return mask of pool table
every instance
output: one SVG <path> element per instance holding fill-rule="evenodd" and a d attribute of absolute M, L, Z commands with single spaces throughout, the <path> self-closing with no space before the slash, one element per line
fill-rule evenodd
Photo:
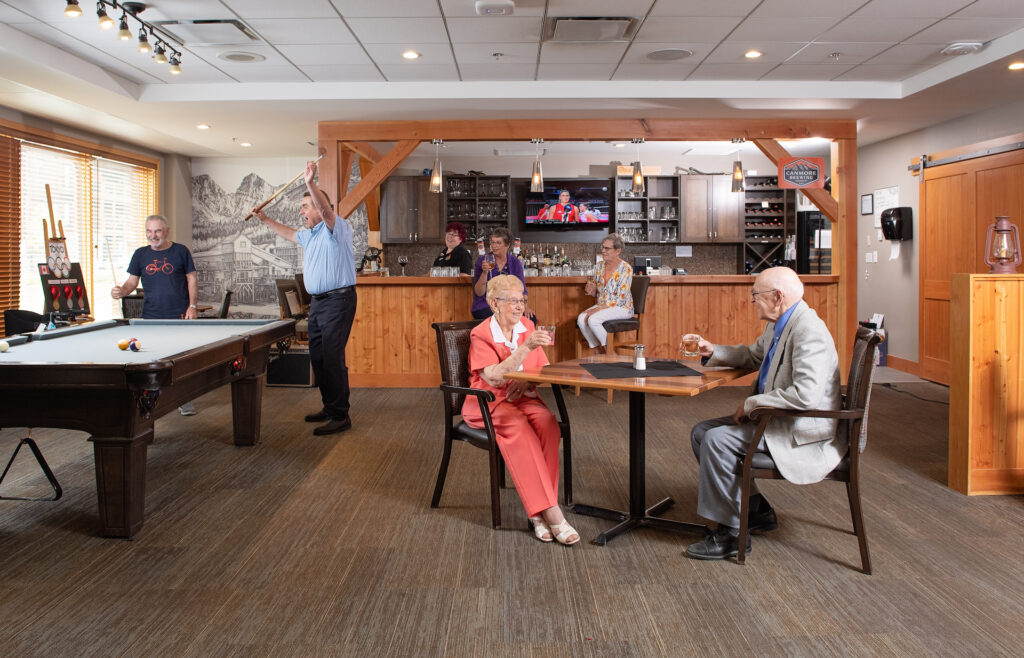
<path fill-rule="evenodd" d="M 186 402 L 229 382 L 232 387 L 232 414 L 235 445 L 252 446 L 259 440 L 263 383 L 271 346 L 294 336 L 294 320 L 150 320 L 134 319 L 105 321 L 6 339 L 11 348 L 0 356 L 0 427 L 51 427 L 86 431 L 93 441 L 101 535 L 113 537 L 132 537 L 143 525 L 147 444 L 152 443 L 154 421 Z M 139 352 L 118 349 L 119 340 L 136 337 L 142 345 Z"/>

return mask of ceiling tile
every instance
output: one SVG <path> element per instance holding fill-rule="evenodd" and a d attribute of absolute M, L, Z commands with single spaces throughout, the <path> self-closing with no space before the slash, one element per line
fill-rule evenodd
<path fill-rule="evenodd" d="M 349 65 L 309 65 L 300 67 L 304 73 L 316 82 L 344 82 L 349 81 L 356 82 L 383 81 L 384 79 L 380 72 L 372 65 L 357 66 Z"/>
<path fill-rule="evenodd" d="M 458 81 L 458 76 L 454 64 L 408 66 L 396 65 L 382 65 L 380 67 L 388 81 Z"/>
<path fill-rule="evenodd" d="M 366 44 L 366 49 L 373 61 L 380 65 L 394 65 L 404 67 L 450 65 L 454 64 L 450 47 L 447 43 L 386 43 L 384 44 Z M 414 60 L 407 60 L 402 57 L 402 53 L 410 49 L 421 53 L 421 58 Z"/>
<path fill-rule="evenodd" d="M 640 18 L 646 15 L 654 0 L 548 0 L 547 7 L 547 17 L 621 17 L 626 16 Z"/>
<path fill-rule="evenodd" d="M 753 63 L 737 64 L 723 63 L 706 63 L 699 66 L 687 80 L 757 80 L 775 66 L 769 63 Z"/>
<path fill-rule="evenodd" d="M 843 73 L 851 68 L 851 64 L 787 64 L 777 66 L 763 76 L 761 80 L 800 81 L 816 80 L 827 81 Z"/>
<path fill-rule="evenodd" d="M 244 20 L 267 18 L 337 18 L 337 12 L 328 0 L 307 0 L 282 2 L 281 0 L 219 0 L 235 11 Z"/>
<path fill-rule="evenodd" d="M 322 44 L 355 43 L 355 39 L 345 24 L 340 18 L 253 20 L 245 22 L 269 43 L 278 44 Z"/>
<path fill-rule="evenodd" d="M 589 63 L 583 64 L 541 63 L 537 78 L 539 80 L 563 80 L 567 81 L 582 80 L 610 80 L 615 67 L 614 63 L 599 64 Z"/>
<path fill-rule="evenodd" d="M 706 0 L 677 0 L 670 2 L 659 0 L 650 13 L 649 18 L 655 17 L 743 17 L 750 13 L 763 0 L 717 0 L 713 2 Z"/>
<path fill-rule="evenodd" d="M 147 8 L 143 16 L 147 21 L 177 20 L 237 19 L 237 15 L 220 2 L 212 2 L 208 0 L 173 0 L 173 2 L 165 1 L 147 2 Z M 92 2 L 79 2 L 83 9 Z"/>
<path fill-rule="evenodd" d="M 689 63 L 682 61 L 655 63 L 622 63 L 615 73 L 613 80 L 667 80 L 682 81 L 692 72 L 697 65 L 696 61 Z"/>
<path fill-rule="evenodd" d="M 448 43 L 449 39 L 445 29 L 444 24 L 440 18 L 357 18 L 347 20 L 349 27 L 358 39 L 365 44 L 378 43 L 392 44 L 405 42 L 414 43 Z"/>
<path fill-rule="evenodd" d="M 884 64 L 893 65 L 911 65 L 915 66 L 928 65 L 935 65 L 948 60 L 946 56 L 941 55 L 940 51 L 943 46 L 932 44 L 899 44 L 890 48 L 868 62 L 874 65 Z"/>
<path fill-rule="evenodd" d="M 684 44 L 689 41 L 706 43 L 712 41 L 717 42 L 724 38 L 739 22 L 739 18 L 729 17 L 711 17 L 679 18 L 668 17 L 645 21 L 633 41 Z"/>
<path fill-rule="evenodd" d="M 766 42 L 759 40 L 737 42 L 727 41 L 719 44 L 705 60 L 710 63 L 765 64 L 778 64 L 788 59 L 806 45 L 804 42 Z M 762 51 L 762 56 L 755 59 L 749 59 L 745 57 L 745 53 L 752 49 Z"/>
<path fill-rule="evenodd" d="M 375 0 L 371 2 L 366 0 L 331 0 L 332 3 L 345 18 L 366 17 L 393 17 L 397 16 L 410 17 L 440 17 L 436 0 Z"/>
<path fill-rule="evenodd" d="M 477 16 L 475 9 L 475 0 L 440 0 L 443 13 L 447 18 L 458 17 L 470 17 Z M 512 17 L 539 16 L 544 16 L 544 2 L 533 1 L 529 3 L 520 0 L 516 4 Z M 491 16 L 490 19 L 497 20 L 504 20 L 509 17 Z"/>
<path fill-rule="evenodd" d="M 752 13 L 753 17 L 789 18 L 820 17 L 843 18 L 849 15 L 865 4 L 865 0 L 817 0 L 810 2 L 803 0 L 764 0 Z"/>
<path fill-rule="evenodd" d="M 187 48 L 188 51 L 209 62 L 218 68 L 229 67 L 244 67 L 257 68 L 265 66 L 291 66 L 273 47 L 268 45 L 256 44 L 241 46 L 195 46 Z M 224 60 L 219 57 L 222 53 L 241 52 L 251 53 L 263 56 L 265 60 L 259 62 L 241 63 Z"/>
<path fill-rule="evenodd" d="M 542 22 L 540 17 L 517 17 L 513 16 L 502 18 L 487 17 L 467 18 L 451 18 L 447 19 L 448 30 L 453 43 L 521 42 L 532 42 L 536 43 L 540 41 Z"/>
<path fill-rule="evenodd" d="M 881 21 L 877 19 L 857 18 L 847 18 L 838 25 L 817 36 L 816 41 L 829 42 L 898 42 L 923 29 L 934 23 L 936 19 L 922 18 L 894 18 Z"/>
<path fill-rule="evenodd" d="M 277 47 L 281 53 L 293 64 L 301 66 L 309 66 L 322 65 L 331 62 L 345 66 L 365 66 L 373 64 L 361 46 L 354 44 L 345 44 L 331 45 L 323 44 L 321 45 L 282 45 Z"/>
<path fill-rule="evenodd" d="M 729 41 L 763 41 L 769 34 L 771 40 L 793 42 L 800 41 L 807 42 L 812 40 L 836 23 L 836 19 L 825 17 L 781 18 L 761 18 L 753 17 L 745 20 L 728 37 Z"/>
<path fill-rule="evenodd" d="M 254 82 L 309 82 L 308 78 L 296 67 L 289 65 L 271 65 L 267 66 L 255 65 L 236 65 L 228 66 L 219 64 L 215 65 L 228 75 L 243 83 Z"/>
<path fill-rule="evenodd" d="M 956 18 L 967 17 L 992 18 L 1024 18 L 1024 4 L 1017 0 L 977 0 L 956 14 Z"/>
<path fill-rule="evenodd" d="M 821 43 L 816 42 L 807 45 L 787 60 L 786 64 L 832 64 L 830 54 L 839 52 L 839 63 L 850 65 L 862 62 L 882 52 L 889 45 L 882 43 L 853 43 L 849 42 Z"/>
<path fill-rule="evenodd" d="M 684 60 L 675 60 L 666 63 L 675 64 L 684 61 L 700 62 L 715 48 L 716 44 L 708 43 L 688 43 L 684 44 L 674 43 L 632 42 L 623 60 L 624 63 L 641 64 L 663 64 L 667 62 L 658 62 L 651 60 L 647 57 L 649 53 L 664 49 L 681 48 L 689 50 L 694 54 Z"/>
<path fill-rule="evenodd" d="M 907 79 L 920 72 L 926 68 L 917 65 L 885 64 L 877 64 L 865 63 L 835 78 L 840 81 L 898 81 Z"/>
<path fill-rule="evenodd" d="M 504 80 L 509 81 L 533 81 L 536 67 L 534 63 L 464 64 L 460 63 L 459 69 L 463 80 L 470 81 Z"/>
<path fill-rule="evenodd" d="M 894 18 L 943 18 L 952 14 L 971 4 L 973 0 L 900 0 L 896 3 L 889 0 L 873 0 L 854 14 L 858 18 L 868 17 L 889 19 Z"/>
<path fill-rule="evenodd" d="M 538 43 L 490 43 L 486 44 L 470 43 L 453 43 L 456 58 L 461 68 L 465 64 L 488 64 L 495 63 L 503 65 L 512 64 L 534 64 L 537 59 L 540 47 Z M 497 52 L 502 53 L 501 57 L 496 59 L 493 55 Z"/>
<path fill-rule="evenodd" d="M 542 45 L 540 60 L 542 64 L 575 64 L 618 63 L 629 44 L 625 42 L 605 43 L 591 43 L 569 44 L 547 42 Z"/>
<path fill-rule="evenodd" d="M 986 42 L 1004 36 L 1024 27 L 1024 18 L 1014 19 L 971 18 L 973 19 L 948 19 L 930 27 L 907 39 L 907 43 L 940 43 L 944 44 L 956 41 L 977 41 Z"/>

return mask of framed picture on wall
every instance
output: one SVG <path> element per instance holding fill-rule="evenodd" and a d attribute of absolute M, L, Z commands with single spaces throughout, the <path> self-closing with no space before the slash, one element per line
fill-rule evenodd
<path fill-rule="evenodd" d="M 860 196 L 860 215 L 869 215 L 873 214 L 873 194 L 865 194 Z"/>

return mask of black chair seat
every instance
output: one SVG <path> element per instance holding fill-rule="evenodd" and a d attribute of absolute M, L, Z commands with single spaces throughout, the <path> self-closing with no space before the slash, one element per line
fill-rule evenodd
<path fill-rule="evenodd" d="M 609 320 L 602 323 L 602 325 L 607 332 L 612 333 L 616 332 L 635 331 L 639 328 L 639 321 L 633 317 L 628 319 L 621 319 Z"/>
<path fill-rule="evenodd" d="M 766 470 L 777 470 L 776 464 L 770 454 L 761 452 L 757 452 L 753 456 L 751 464 L 752 468 Z M 850 459 L 848 455 L 833 469 L 833 472 L 849 472 L 850 468 Z"/>
<path fill-rule="evenodd" d="M 461 421 L 454 429 L 457 438 L 479 445 L 481 447 L 485 447 L 491 440 L 486 428 L 474 428 Z"/>

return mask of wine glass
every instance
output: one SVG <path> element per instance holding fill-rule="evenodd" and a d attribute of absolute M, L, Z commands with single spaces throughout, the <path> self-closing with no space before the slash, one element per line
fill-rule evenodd
<path fill-rule="evenodd" d="M 401 276 L 405 277 L 405 268 L 408 263 L 408 256 L 402 255 L 398 257 L 398 262 L 402 269 Z"/>

